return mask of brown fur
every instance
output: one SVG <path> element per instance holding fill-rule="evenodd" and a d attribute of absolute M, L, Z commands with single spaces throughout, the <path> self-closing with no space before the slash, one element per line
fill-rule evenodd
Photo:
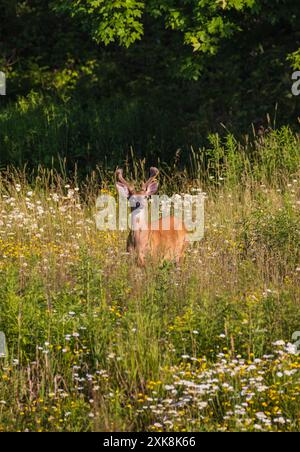
<path fill-rule="evenodd" d="M 157 228 L 157 223 L 152 223 L 147 231 L 131 231 L 128 238 L 127 245 L 127 252 L 136 252 L 138 264 L 141 266 L 145 266 L 145 259 L 149 256 L 152 260 L 167 261 L 175 261 L 178 265 L 183 259 L 187 243 L 186 238 L 187 232 L 183 224 L 174 217 L 170 217 L 170 230 L 163 230 L 162 223 L 162 219 L 159 220 Z M 177 224 L 177 229 L 175 229 L 175 224 Z M 150 230 L 152 226 L 154 230 Z"/>
<path fill-rule="evenodd" d="M 170 226 L 167 231 L 163 227 L 163 219 L 148 224 L 148 229 L 131 231 L 127 241 L 127 251 L 130 253 L 136 253 L 137 257 L 138 266 L 145 266 L 146 258 L 157 261 L 175 261 L 178 265 L 183 258 L 187 243 L 187 231 L 183 223 L 172 215 L 164 221 L 170 221 Z M 136 192 L 133 186 L 127 183 L 123 176 L 122 170 L 117 170 L 116 175 L 118 180 L 117 185 L 118 190 L 126 194 L 128 198 L 135 195 L 146 197 L 157 192 L 158 184 L 155 179 L 159 172 L 156 168 L 150 168 L 150 178 L 147 182 L 143 184 L 142 191 Z"/>

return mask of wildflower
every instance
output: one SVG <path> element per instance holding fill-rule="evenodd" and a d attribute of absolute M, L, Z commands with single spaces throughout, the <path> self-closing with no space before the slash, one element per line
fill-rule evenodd
<path fill-rule="evenodd" d="M 298 347 L 294 344 L 288 343 L 286 347 L 286 352 L 291 355 L 296 355 L 298 351 L 297 348 Z"/>
<path fill-rule="evenodd" d="M 284 425 L 286 422 L 284 418 L 282 417 L 278 417 L 280 418 L 276 418 L 273 420 L 276 424 L 277 423 Z"/>
<path fill-rule="evenodd" d="M 272 345 L 277 346 L 275 347 L 280 347 L 285 345 L 285 341 L 281 340 L 279 340 L 275 342 L 274 341 Z"/>
<path fill-rule="evenodd" d="M 208 403 L 206 402 L 201 402 L 198 404 L 198 408 L 201 410 L 205 409 L 206 407 L 207 409 Z"/>
<path fill-rule="evenodd" d="M 268 418 L 267 417 L 264 412 L 259 412 L 255 413 L 256 417 L 260 420 L 264 420 Z"/>

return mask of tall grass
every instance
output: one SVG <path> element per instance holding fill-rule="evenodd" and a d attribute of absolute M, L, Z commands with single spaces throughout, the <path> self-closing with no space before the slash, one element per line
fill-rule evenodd
<path fill-rule="evenodd" d="M 299 169 L 299 136 L 286 127 L 276 130 L 260 131 L 259 136 L 254 130 L 251 134 L 238 139 L 224 129 L 224 134 L 212 134 L 206 139 L 197 128 L 194 132 L 192 125 L 185 127 L 176 112 L 164 110 L 159 106 L 149 106 L 138 100 L 130 102 L 121 98 L 113 101 L 109 99 L 99 102 L 95 99 L 78 100 L 72 99 L 65 102 L 51 99 L 39 93 L 32 92 L 26 97 L 20 97 L 16 103 L 10 103 L 0 109 L 0 169 L 12 163 L 20 167 L 27 166 L 34 168 L 40 164 L 47 167 L 60 168 L 60 159 L 66 159 L 68 169 L 72 170 L 75 160 L 79 165 L 79 170 L 82 176 L 85 170 L 91 172 L 97 164 L 111 170 L 122 161 L 126 161 L 132 170 L 136 161 L 144 159 L 151 163 L 164 167 L 187 172 L 189 178 L 202 179 L 205 175 L 217 185 L 223 185 L 224 176 L 233 184 L 240 183 L 243 178 L 265 178 L 269 180 L 279 173 L 291 175 Z"/>
<path fill-rule="evenodd" d="M 161 192 L 189 192 L 201 186 L 206 192 L 206 239 L 189 247 L 184 264 L 179 270 L 168 264 L 140 270 L 125 252 L 126 233 L 101 232 L 96 229 L 94 217 L 95 199 L 100 189 L 114 193 L 112 174 L 102 168 L 83 181 L 40 168 L 33 175 L 11 169 L 2 171 L 0 181 L 0 330 L 6 334 L 9 356 L 0 359 L 0 431 L 137 431 L 141 430 L 160 431 L 244 431 L 299 431 L 300 407 L 299 355 L 291 344 L 294 332 L 300 330 L 300 202 L 299 143 L 287 128 L 260 139 L 260 147 L 252 148 L 256 164 L 231 136 L 224 145 L 212 137 L 212 149 L 194 154 L 189 167 L 183 170 L 161 164 Z M 136 179 L 145 173 L 145 163 L 133 159 L 126 164 L 128 171 Z"/>
<path fill-rule="evenodd" d="M 149 156 L 170 155 L 179 143 L 185 142 L 179 127 L 175 135 L 174 117 L 159 107 L 145 105 L 144 101 L 134 100 L 130 101 L 116 97 L 112 100 L 108 99 L 100 102 L 91 98 L 79 101 L 75 99 L 64 102 L 60 100 L 56 101 L 33 91 L 26 97 L 20 97 L 16 103 L 11 103 L 0 109 L 0 165 L 5 165 L 12 162 L 19 166 L 24 166 L 27 162 L 32 167 L 40 163 L 46 166 L 51 166 L 57 163 L 59 157 L 66 158 L 71 162 L 78 161 L 86 168 L 92 169 L 99 162 L 107 167 L 115 165 L 120 158 L 125 158 L 133 147 L 137 156 Z"/>

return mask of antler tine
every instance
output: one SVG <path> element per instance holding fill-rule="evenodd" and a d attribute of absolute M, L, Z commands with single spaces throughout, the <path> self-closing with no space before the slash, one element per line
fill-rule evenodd
<path fill-rule="evenodd" d="M 129 183 L 127 182 L 123 176 L 123 169 L 119 168 L 118 168 L 115 173 L 117 180 L 126 186 L 129 190 L 131 193 L 133 190 L 133 186 Z"/>
<path fill-rule="evenodd" d="M 119 169 L 121 168 L 117 169 L 115 175 L 116 173 L 116 178 L 122 183 L 128 186 L 129 185 L 125 179 L 124 180 L 123 173 L 123 169 Z"/>
<path fill-rule="evenodd" d="M 155 167 L 151 167 L 150 170 L 150 175 L 151 177 L 155 177 L 159 174 L 159 170 Z"/>
<path fill-rule="evenodd" d="M 155 180 L 159 173 L 159 170 L 155 167 L 151 167 L 150 170 L 150 177 L 147 182 L 146 181 L 143 185 L 143 189 L 147 189 L 147 188 L 151 182 L 153 182 Z"/>

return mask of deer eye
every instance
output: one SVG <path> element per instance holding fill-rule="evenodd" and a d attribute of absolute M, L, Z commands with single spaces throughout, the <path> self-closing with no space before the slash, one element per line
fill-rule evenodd
<path fill-rule="evenodd" d="M 139 208 L 141 204 L 139 203 L 141 202 L 137 202 L 136 204 L 136 208 Z"/>

